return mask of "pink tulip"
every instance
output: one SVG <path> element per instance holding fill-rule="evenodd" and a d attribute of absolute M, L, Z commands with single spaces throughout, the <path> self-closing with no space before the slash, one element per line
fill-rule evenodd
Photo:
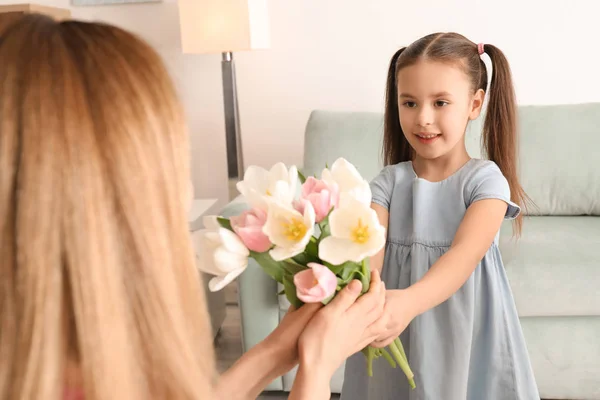
<path fill-rule="evenodd" d="M 317 263 L 308 263 L 309 269 L 300 272 L 294 275 L 294 283 L 296 287 L 296 293 L 298 298 L 305 303 L 316 303 L 321 302 L 331 296 L 336 292 L 337 284 L 337 276 L 327 267 Z"/>
<path fill-rule="evenodd" d="M 315 211 L 317 223 L 321 222 L 329 213 L 332 207 L 337 207 L 339 200 L 339 189 L 337 183 L 330 184 L 312 177 L 308 177 L 302 187 L 301 197 L 300 201 L 295 204 L 299 212 L 303 213 L 305 201 L 308 201 L 312 204 Z"/>
<path fill-rule="evenodd" d="M 263 232 L 263 226 L 265 225 L 267 218 L 267 214 L 265 211 L 258 209 L 244 211 L 240 216 L 235 216 L 230 218 L 231 225 L 234 231 L 240 238 L 244 244 L 249 250 L 261 253 L 265 252 L 271 248 L 272 244 L 267 236 Z"/>

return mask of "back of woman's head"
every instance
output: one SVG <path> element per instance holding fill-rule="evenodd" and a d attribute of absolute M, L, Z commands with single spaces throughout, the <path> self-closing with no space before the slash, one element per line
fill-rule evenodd
<path fill-rule="evenodd" d="M 506 58 L 501 50 L 491 44 L 477 44 L 459 34 L 450 32 L 430 34 L 397 51 L 390 61 L 387 80 L 384 126 L 384 157 L 386 166 L 413 159 L 413 150 L 404 135 L 400 123 L 398 102 L 397 79 L 398 71 L 421 61 L 428 61 L 444 63 L 454 67 L 459 67 L 466 75 L 470 83 L 472 94 L 482 89 L 489 97 L 482 134 L 483 144 L 486 156 L 497 164 L 508 181 L 511 191 L 512 200 L 526 209 L 529 200 L 519 182 L 518 175 L 518 150 L 517 105 L 510 67 Z M 491 82 L 488 89 L 488 75 L 485 63 L 480 56 L 484 53 L 489 56 L 492 64 Z M 520 234 L 522 223 L 522 214 L 516 219 L 515 232 Z"/>
<path fill-rule="evenodd" d="M 159 57 L 147 44 L 125 31 L 108 25 L 70 21 L 59 23 L 40 15 L 31 15 L 8 27 L 0 39 L 0 262 L 0 399 L 61 399 L 66 379 L 64 371 L 71 362 L 79 367 L 86 399 L 195 399 L 207 394 L 214 363 L 203 295 L 188 234 L 186 212 L 189 179 L 187 139 L 182 113 L 172 84 Z"/>

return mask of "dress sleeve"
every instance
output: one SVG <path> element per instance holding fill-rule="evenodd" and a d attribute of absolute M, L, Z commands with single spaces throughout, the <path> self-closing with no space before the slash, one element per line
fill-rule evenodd
<path fill-rule="evenodd" d="M 489 199 L 497 199 L 505 201 L 508 205 L 505 219 L 514 219 L 518 217 L 521 212 L 521 208 L 515 203 L 511 201 L 511 197 L 510 188 L 507 180 L 504 176 L 499 168 L 495 163 L 490 161 L 480 168 L 476 173 L 469 187 L 469 202 L 468 206 L 480 200 Z"/>
<path fill-rule="evenodd" d="M 394 166 L 386 166 L 370 183 L 370 187 L 372 194 L 372 202 L 382 206 L 389 210 L 395 180 L 394 175 Z"/>

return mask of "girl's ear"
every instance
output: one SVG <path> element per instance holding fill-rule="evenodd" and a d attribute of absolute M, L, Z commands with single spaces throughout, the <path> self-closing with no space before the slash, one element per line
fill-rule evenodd
<path fill-rule="evenodd" d="M 474 95 L 472 101 L 469 117 L 470 120 L 474 120 L 478 118 L 481 112 L 482 108 L 484 102 L 485 94 L 484 90 L 480 89 L 478 89 L 476 93 Z"/>

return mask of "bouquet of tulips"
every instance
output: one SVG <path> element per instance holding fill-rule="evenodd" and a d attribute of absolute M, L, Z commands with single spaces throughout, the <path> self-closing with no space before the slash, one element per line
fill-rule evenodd
<path fill-rule="evenodd" d="M 247 267 L 249 258 L 253 258 L 267 274 L 282 285 L 284 294 L 292 305 L 299 307 L 305 303 L 321 302 L 326 305 L 341 290 L 354 279 L 362 281 L 363 293 L 368 291 L 370 283 L 369 259 L 382 249 L 386 241 L 385 229 L 379 222 L 375 211 L 371 209 L 371 191 L 368 183 L 351 163 L 340 157 L 332 166 L 323 170 L 320 179 L 316 177 L 305 178 L 294 166 L 288 169 L 284 164 L 278 163 L 268 170 L 254 166 L 248 168 L 242 181 L 237 184 L 238 189 L 252 208 L 230 219 L 214 216 L 204 218 L 205 229 L 196 233 L 196 252 L 200 258 L 199 269 L 214 276 L 208 284 L 211 291 L 219 291 L 241 274 Z M 377 349 L 369 346 L 362 351 L 366 357 L 368 375 L 372 376 L 373 359 L 384 357 L 394 369 L 397 363 L 406 375 L 410 384 L 414 388 L 414 380 L 401 342 L 398 337 L 387 349 Z M 300 197 L 296 198 L 298 182 L 301 184 Z"/>

